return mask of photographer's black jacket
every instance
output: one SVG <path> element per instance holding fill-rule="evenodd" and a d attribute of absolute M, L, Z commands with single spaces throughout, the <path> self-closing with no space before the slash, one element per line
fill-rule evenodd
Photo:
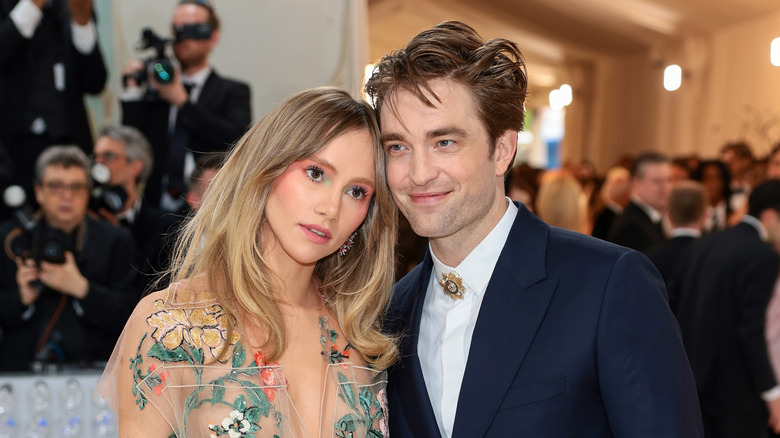
<path fill-rule="evenodd" d="M 84 242 L 82 249 L 75 257 L 81 274 L 89 280 L 89 292 L 82 301 L 69 297 L 49 339 L 53 342 L 52 355 L 62 354 L 67 362 L 87 363 L 107 360 L 126 321 L 143 292 L 137 290 L 136 273 L 131 267 L 135 247 L 127 230 L 87 217 L 83 236 Z M 0 371 L 18 371 L 27 370 L 35 355 L 34 349 L 59 303 L 62 293 L 45 288 L 32 310 L 21 303 L 16 280 L 16 263 L 4 254 L 0 254 L 0 328 L 2 332 L 0 339 Z M 0 237 L 3 243 L 14 226 L 10 221 L 0 225 Z"/>
<path fill-rule="evenodd" d="M 187 102 L 178 110 L 177 123 L 181 123 L 188 132 L 188 149 L 194 153 L 195 159 L 204 154 L 225 151 L 242 136 L 251 123 L 250 89 L 247 84 L 221 77 L 213 69 L 205 82 L 196 103 Z M 167 189 L 161 187 L 162 175 L 167 171 L 168 165 L 170 137 L 169 122 L 170 106 L 165 100 L 154 100 L 122 101 L 122 124 L 138 128 L 148 139 L 154 151 L 154 166 L 146 187 L 144 199 L 153 204 L 159 204 L 161 191 Z"/>

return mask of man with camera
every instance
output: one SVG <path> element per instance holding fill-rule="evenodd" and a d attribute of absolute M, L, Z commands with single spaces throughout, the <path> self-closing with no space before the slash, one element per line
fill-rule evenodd
<path fill-rule="evenodd" d="M 149 202 L 159 203 L 164 211 L 178 211 L 184 204 L 183 195 L 186 190 L 185 182 L 198 157 L 213 152 L 224 151 L 243 134 L 251 122 L 250 93 L 248 85 L 219 76 L 210 65 L 209 56 L 219 38 L 219 21 L 211 5 L 205 0 L 182 0 L 175 8 L 172 21 L 174 35 L 173 50 L 181 68 L 170 73 L 161 71 L 166 63 L 158 58 L 145 63 L 136 61 L 125 69 L 126 90 L 122 97 L 123 124 L 136 127 L 144 133 L 153 147 L 156 165 L 146 189 L 146 198 Z M 145 31 L 145 40 L 157 38 Z M 146 83 L 144 92 L 138 79 Z M 144 74 L 136 74 L 140 70 L 147 73 L 145 81 Z"/>
<path fill-rule="evenodd" d="M 33 169 L 36 157 L 47 147 L 54 144 L 77 144 L 86 154 L 92 149 L 93 140 L 83 99 L 84 94 L 98 94 L 103 90 L 107 77 L 106 67 L 97 43 L 92 0 L 0 0 L 0 97 L 0 142 L 5 145 L 14 164 L 13 182 L 25 188 L 28 197 L 32 197 Z"/>
<path fill-rule="evenodd" d="M 40 209 L 36 217 L 37 222 L 30 230 L 11 223 L 0 224 L 0 231 L 8 257 L 0 257 L 0 352 L 0 371 L 34 370 L 51 363 L 80 365 L 107 360 L 126 320 L 141 294 L 135 288 L 135 273 L 131 266 L 133 251 L 132 239 L 127 231 L 86 216 L 91 181 L 88 170 L 91 164 L 85 154 L 76 146 L 52 146 L 44 151 L 36 160 L 34 190 Z"/>

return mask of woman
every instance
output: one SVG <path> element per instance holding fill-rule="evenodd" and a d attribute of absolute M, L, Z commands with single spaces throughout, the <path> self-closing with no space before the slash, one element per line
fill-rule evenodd
<path fill-rule="evenodd" d="M 729 171 L 726 165 L 720 161 L 716 160 L 706 160 L 701 162 L 696 170 L 692 173 L 691 178 L 696 181 L 701 182 L 706 188 L 708 195 L 710 211 L 704 225 L 703 230 L 707 232 L 719 231 L 727 228 L 733 219 L 733 213 L 728 201 L 731 197 L 731 180 Z"/>
<path fill-rule="evenodd" d="M 335 88 L 319 88 L 297 94 L 280 105 L 242 137 L 210 187 L 199 210 L 184 229 L 178 243 L 172 270 L 173 285 L 142 300 L 129 320 L 100 384 L 116 408 L 121 436 L 244 437 L 386 436 L 385 370 L 398 356 L 395 339 L 379 331 L 393 279 L 393 251 L 396 227 L 395 209 L 387 186 L 378 129 L 370 106 Z"/>

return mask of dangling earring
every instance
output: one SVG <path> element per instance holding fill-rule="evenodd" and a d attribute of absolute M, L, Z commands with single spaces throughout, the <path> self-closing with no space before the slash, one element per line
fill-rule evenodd
<path fill-rule="evenodd" d="M 352 247 L 357 234 L 356 230 L 339 249 L 338 252 L 339 256 L 344 256 Z"/>

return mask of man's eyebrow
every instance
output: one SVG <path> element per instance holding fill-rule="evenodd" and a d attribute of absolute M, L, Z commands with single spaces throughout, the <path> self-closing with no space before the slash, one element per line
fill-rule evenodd
<path fill-rule="evenodd" d="M 397 141 L 402 141 L 404 140 L 403 136 L 397 133 L 390 133 L 386 134 L 382 134 L 380 137 L 380 143 L 384 144 L 384 143 L 388 142 Z"/>
<path fill-rule="evenodd" d="M 443 127 L 427 132 L 426 135 L 427 138 L 435 138 L 447 136 L 454 135 L 462 137 L 467 137 L 467 132 L 461 128 L 455 127 Z"/>

